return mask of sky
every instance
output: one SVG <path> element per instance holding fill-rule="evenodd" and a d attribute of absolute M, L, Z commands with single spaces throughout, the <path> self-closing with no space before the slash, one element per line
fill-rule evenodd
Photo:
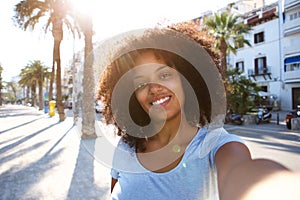
<path fill-rule="evenodd" d="M 229 3 L 236 2 L 233 0 L 211 0 L 207 1 L 201 0 L 154 0 L 150 1 L 132 0 L 108 0 L 104 1 L 94 0 L 74 0 L 80 9 L 84 10 L 88 2 L 95 3 L 88 11 L 93 17 L 93 22 L 95 34 L 92 40 L 102 40 L 121 33 L 135 29 L 142 28 L 153 27 L 159 22 L 180 22 L 198 17 L 204 12 L 210 10 L 216 10 L 224 7 Z M 51 67 L 53 48 L 53 38 L 50 32 L 45 33 L 41 25 L 36 27 L 33 31 L 29 30 L 24 31 L 13 24 L 12 18 L 14 15 L 14 6 L 21 0 L 0 0 L 0 63 L 3 68 L 2 77 L 4 81 L 11 81 L 13 77 L 18 76 L 23 68 L 32 61 L 39 60 L 46 66 Z M 69 64 L 73 54 L 73 49 L 78 50 L 83 46 L 83 39 L 76 39 L 75 44 L 71 34 L 66 32 L 63 40 L 61 44 L 61 57 L 62 67 Z M 267 5 L 269 1 L 275 2 L 275 0 L 266 0 Z"/>

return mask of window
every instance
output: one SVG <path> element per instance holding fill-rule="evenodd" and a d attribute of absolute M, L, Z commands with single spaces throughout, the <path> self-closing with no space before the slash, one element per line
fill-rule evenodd
<path fill-rule="evenodd" d="M 259 43 L 264 42 L 264 32 L 260 32 L 255 34 L 254 35 L 254 42 L 255 44 Z"/>
<path fill-rule="evenodd" d="M 300 70 L 300 55 L 296 56 L 287 58 L 284 60 L 285 66 L 285 71 L 296 71 Z"/>
<path fill-rule="evenodd" d="M 290 21 L 294 20 L 298 18 L 300 18 L 300 12 L 295 12 L 289 15 L 290 19 Z"/>
<path fill-rule="evenodd" d="M 286 67 L 286 71 L 295 71 L 300 70 L 300 62 L 296 63 L 287 64 Z"/>
<path fill-rule="evenodd" d="M 236 69 L 237 69 L 242 72 L 244 72 L 244 62 L 242 61 L 238 61 L 240 62 L 236 62 L 235 66 L 236 64 Z"/>
<path fill-rule="evenodd" d="M 256 58 L 255 61 L 255 74 L 257 75 L 264 74 L 268 73 L 268 71 L 266 63 L 266 57 L 259 57 L 261 58 Z"/>

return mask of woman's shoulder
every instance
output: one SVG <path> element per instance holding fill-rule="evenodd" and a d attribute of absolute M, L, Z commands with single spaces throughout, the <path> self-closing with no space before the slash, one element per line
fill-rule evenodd
<path fill-rule="evenodd" d="M 232 142 L 238 142 L 245 143 L 241 138 L 233 134 L 228 133 L 223 127 L 217 128 L 213 128 L 213 129 L 208 126 L 201 128 L 192 142 L 194 143 L 193 146 L 194 146 L 198 149 L 197 152 L 199 153 L 198 157 L 204 157 L 211 153 L 215 154 L 216 151 L 222 146 L 227 143 Z"/>

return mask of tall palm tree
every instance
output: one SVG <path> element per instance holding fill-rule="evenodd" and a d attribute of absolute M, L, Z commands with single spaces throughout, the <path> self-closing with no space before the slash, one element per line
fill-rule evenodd
<path fill-rule="evenodd" d="M 21 68 L 20 79 L 18 83 L 23 87 L 26 87 L 27 89 L 27 93 L 26 97 L 28 98 L 29 101 L 29 90 L 31 93 L 31 105 L 34 106 L 35 104 L 35 82 L 32 75 L 30 68 L 27 66 L 22 69 Z"/>
<path fill-rule="evenodd" d="M 34 79 L 35 79 L 38 84 L 39 92 L 39 110 L 42 110 L 44 106 L 43 103 L 43 83 L 45 79 L 45 75 L 49 74 L 48 73 L 48 69 L 40 62 L 42 61 L 33 61 L 35 62 L 31 62 L 30 66 L 31 66 Z"/>
<path fill-rule="evenodd" d="M 17 92 L 18 88 L 16 82 L 13 81 L 7 82 L 6 85 L 8 91 L 10 90 L 13 94 L 9 96 L 13 97 L 11 99 L 15 102 L 17 99 L 17 94 L 18 90 Z"/>
<path fill-rule="evenodd" d="M 94 58 L 93 49 L 92 36 L 93 38 L 93 26 L 91 17 L 88 15 L 75 15 L 74 18 L 78 24 L 84 36 L 85 45 L 84 52 L 84 61 L 83 84 L 82 108 L 82 139 L 91 139 L 97 137 L 95 129 L 95 112 L 94 107 L 95 95 L 94 97 L 95 88 L 93 62 Z"/>
<path fill-rule="evenodd" d="M 226 78 L 227 62 L 226 58 L 229 52 L 236 53 L 237 48 L 241 48 L 246 44 L 249 46 L 251 46 L 250 42 L 246 39 L 245 39 L 244 35 L 250 32 L 251 28 L 239 20 L 239 16 L 235 16 L 227 11 L 226 12 L 213 14 L 215 16 L 208 17 L 203 21 L 209 33 L 216 38 L 215 48 L 219 50 L 221 55 L 221 61 L 220 72 L 224 80 Z"/>
<path fill-rule="evenodd" d="M 60 45 L 63 38 L 63 24 L 65 24 L 69 30 L 71 30 L 74 35 L 74 29 L 71 22 L 68 18 L 68 13 L 69 5 L 63 0 L 46 0 L 42 1 L 36 0 L 23 0 L 15 6 L 15 11 L 16 13 L 14 17 L 15 20 L 20 27 L 25 30 L 30 27 L 30 28 L 34 29 L 36 25 L 42 17 L 47 17 L 47 22 L 44 28 L 46 33 L 48 29 L 51 29 L 54 40 L 53 55 L 53 60 L 52 73 L 53 75 L 56 67 L 56 82 L 57 92 L 56 96 L 58 112 L 59 116 L 59 121 L 64 121 L 65 117 L 64 109 L 62 101 L 61 75 Z M 50 82 L 50 88 L 53 81 L 53 76 Z"/>
<path fill-rule="evenodd" d="M 42 61 L 34 61 L 30 63 L 25 67 L 25 68 L 21 70 L 21 75 L 20 73 L 21 78 L 19 82 L 22 85 L 30 85 L 33 93 L 33 104 L 34 106 L 36 93 L 35 94 L 36 83 L 37 83 L 39 91 L 39 96 L 38 100 L 39 104 L 39 110 L 42 110 L 44 105 L 43 104 L 43 83 L 45 78 L 45 74 L 47 77 L 48 71 L 48 69 L 40 62 Z"/>

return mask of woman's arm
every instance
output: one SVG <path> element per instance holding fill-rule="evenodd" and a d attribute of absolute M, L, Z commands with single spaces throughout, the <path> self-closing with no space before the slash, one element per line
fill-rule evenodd
<path fill-rule="evenodd" d="M 118 180 L 119 179 L 116 179 L 112 178 L 111 183 L 111 194 L 112 192 L 114 187 Z"/>
<path fill-rule="evenodd" d="M 266 199 L 300 199 L 300 175 L 292 172 L 280 164 L 270 160 L 262 159 L 253 160 L 247 147 L 241 143 L 235 142 L 230 142 L 221 147 L 217 152 L 215 157 L 218 173 L 218 183 L 220 199 L 225 200 Z"/>

